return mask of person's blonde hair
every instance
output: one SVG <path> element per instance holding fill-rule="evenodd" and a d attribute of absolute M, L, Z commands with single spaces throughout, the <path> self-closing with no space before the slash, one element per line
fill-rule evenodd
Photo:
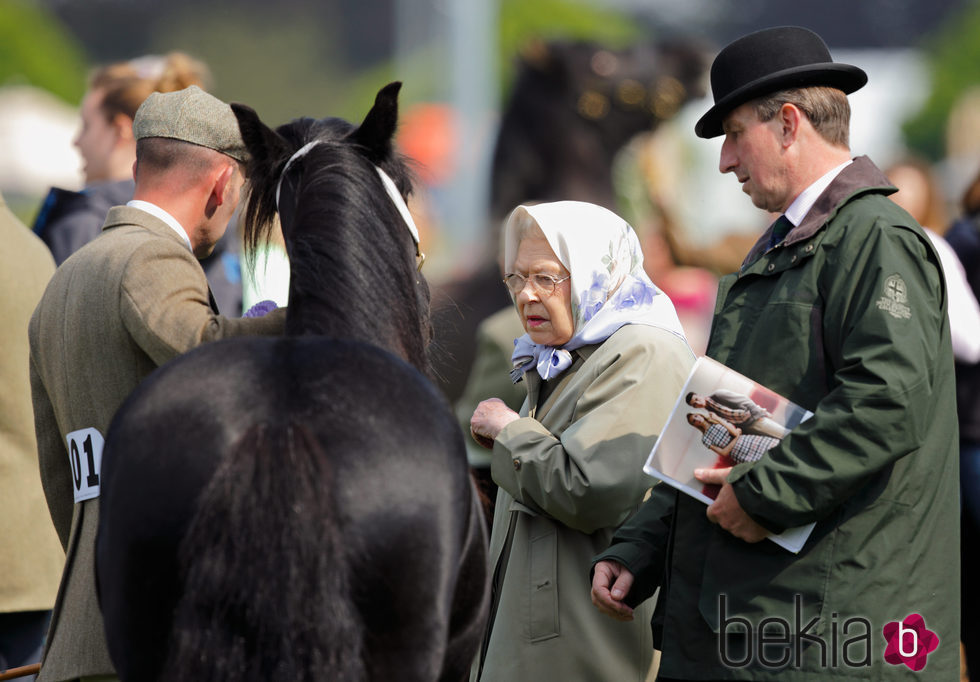
<path fill-rule="evenodd" d="M 802 111 L 818 134 L 826 141 L 833 145 L 848 148 L 849 143 L 850 107 L 845 93 L 839 89 L 823 86 L 786 89 L 758 99 L 754 101 L 754 107 L 760 121 L 771 121 L 785 103 L 792 104 Z"/>
<path fill-rule="evenodd" d="M 120 113 L 132 119 L 140 105 L 152 92 L 168 92 L 181 90 L 191 85 L 197 85 L 206 91 L 210 84 L 210 74 L 206 64 L 180 52 L 172 52 L 164 56 L 150 55 L 101 67 L 92 74 L 89 81 L 89 91 L 102 91 L 103 96 L 100 108 L 110 122 Z"/>

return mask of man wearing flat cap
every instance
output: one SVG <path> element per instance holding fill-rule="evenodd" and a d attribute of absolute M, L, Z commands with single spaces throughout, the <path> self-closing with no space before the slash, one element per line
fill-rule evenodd
<path fill-rule="evenodd" d="M 757 240 L 738 272 L 722 279 L 707 354 L 815 413 L 755 462 L 698 473 L 700 481 L 722 486 L 711 506 L 665 485 L 656 486 L 648 503 L 622 527 L 594 565 L 593 602 L 610 616 L 630 619 L 632 606 L 660 590 L 654 622 L 655 646 L 663 651 L 659 680 L 741 680 L 914 679 L 959 679 L 959 539 L 957 427 L 946 291 L 937 254 L 919 224 L 887 198 L 895 189 L 868 158 L 849 155 L 849 94 L 866 84 L 866 74 L 856 67 L 834 62 L 820 37 L 801 27 L 779 27 L 747 35 L 721 50 L 710 71 L 715 105 L 697 122 L 695 133 L 706 138 L 724 135 L 719 170 L 733 174 L 756 206 L 782 216 Z M 815 523 L 802 549 L 796 555 L 766 539 L 771 533 Z"/>
<path fill-rule="evenodd" d="M 243 334 L 275 335 L 283 331 L 283 310 L 259 318 L 227 318 L 218 314 L 198 259 L 207 255 L 221 236 L 238 202 L 247 154 L 233 112 L 228 105 L 194 86 L 181 91 L 151 94 L 140 107 L 133 122 L 137 149 L 134 200 L 109 210 L 101 235 L 68 258 L 56 271 L 30 321 L 31 381 L 42 483 L 51 516 L 66 552 L 66 562 L 42 660 L 41 682 L 114 679 L 96 595 L 94 551 L 98 515 L 102 439 L 117 408 L 140 381 L 159 365 L 205 342 Z"/>

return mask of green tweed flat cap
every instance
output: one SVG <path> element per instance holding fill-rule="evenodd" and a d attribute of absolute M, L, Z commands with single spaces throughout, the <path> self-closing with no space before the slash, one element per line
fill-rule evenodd
<path fill-rule="evenodd" d="M 136 140 L 151 137 L 161 137 L 179 140 L 216 150 L 244 163 L 248 158 L 248 153 L 242 139 L 237 119 L 230 106 L 193 85 L 182 90 L 165 93 L 154 92 L 139 106 L 134 119 L 133 130 Z"/>

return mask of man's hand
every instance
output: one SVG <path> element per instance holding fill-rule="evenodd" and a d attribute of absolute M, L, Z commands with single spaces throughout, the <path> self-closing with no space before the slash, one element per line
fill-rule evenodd
<path fill-rule="evenodd" d="M 603 613 L 621 621 L 633 621 L 633 610 L 622 601 L 629 592 L 634 580 L 633 574 L 621 564 L 615 561 L 601 561 L 595 565 L 592 584 L 591 596 L 593 604 Z"/>
<path fill-rule="evenodd" d="M 731 485 L 725 481 L 731 470 L 731 467 L 716 469 L 695 469 L 694 474 L 696 479 L 703 483 L 709 484 L 720 485 L 721 489 L 717 497 L 712 504 L 708 506 L 706 513 L 708 520 L 719 525 L 724 529 L 740 539 L 750 543 L 758 542 L 768 537 L 771 533 L 752 519 L 741 507 Z"/>

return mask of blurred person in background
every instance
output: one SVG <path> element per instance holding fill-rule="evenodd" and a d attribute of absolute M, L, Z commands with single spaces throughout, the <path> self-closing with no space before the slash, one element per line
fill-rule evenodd
<path fill-rule="evenodd" d="M 43 202 L 32 228 L 47 245 L 58 266 L 82 246 L 99 236 L 109 208 L 132 200 L 134 190 L 133 165 L 136 159 L 136 144 L 132 128 L 134 116 L 139 106 L 151 93 L 181 90 L 191 85 L 206 88 L 211 78 L 205 64 L 178 51 L 163 56 L 149 55 L 100 67 L 91 76 L 80 110 L 81 126 L 74 140 L 83 162 L 84 188 L 79 192 L 53 187 Z M 201 262 L 219 308 L 228 314 L 239 315 L 241 311 L 241 281 L 233 234 L 230 230 L 209 257 Z"/>
<path fill-rule="evenodd" d="M 54 263 L 43 243 L 13 215 L 0 195 L 0 239 L 5 247 L 0 252 L 0 315 L 4 321 L 0 331 L 0 416 L 0 549 L 0 671 L 40 661 L 42 643 L 56 595 L 64 561 L 64 554 L 47 509 L 40 479 L 29 379 L 28 321 L 54 269 Z"/>
<path fill-rule="evenodd" d="M 943 237 L 948 225 L 945 194 L 932 168 L 923 160 L 912 156 L 890 166 L 885 173 L 899 190 L 891 196 L 892 200 L 907 211 L 923 228 L 939 254 L 949 294 L 949 313 L 953 353 L 956 360 L 968 364 L 973 364 L 980 361 L 980 306 L 968 281 L 962 263 L 954 250 Z"/>
<path fill-rule="evenodd" d="M 962 357 L 956 357 L 956 374 L 957 404 L 960 436 L 960 467 L 962 510 L 961 566 L 962 570 L 962 610 L 964 614 L 975 612 L 980 606 L 980 589 L 974 581 L 980 562 L 978 543 L 980 539 L 980 364 Z M 980 175 L 976 176 L 964 193 L 961 203 L 962 212 L 945 234 L 945 238 L 959 259 L 973 295 L 980 299 Z M 961 635 L 965 651 L 967 668 L 976 671 L 980 668 L 980 625 L 973 618 L 963 618 Z"/>
<path fill-rule="evenodd" d="M 79 192 L 56 188 L 50 190 L 35 220 L 34 230 L 48 246 L 58 266 L 79 248 L 99 235 L 108 209 L 131 199 L 134 191 L 133 164 L 136 157 L 136 146 L 132 126 L 136 110 L 150 93 L 179 90 L 193 84 L 204 88 L 208 77 L 205 65 L 179 53 L 173 53 L 164 57 L 148 56 L 101 67 L 92 74 L 80 108 L 81 126 L 72 144 L 78 149 L 83 164 L 84 188 Z"/>

